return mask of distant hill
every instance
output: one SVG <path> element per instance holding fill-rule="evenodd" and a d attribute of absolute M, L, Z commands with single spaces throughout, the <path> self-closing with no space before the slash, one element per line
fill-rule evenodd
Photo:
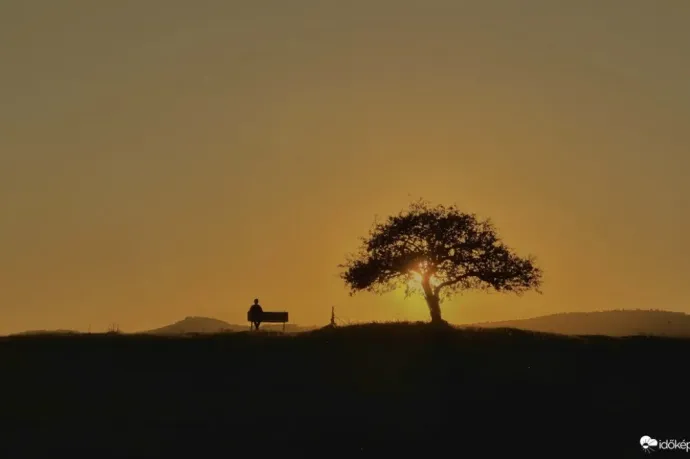
<path fill-rule="evenodd" d="M 174 334 L 197 333 L 216 333 L 224 331 L 237 331 L 233 329 L 233 325 L 218 319 L 203 317 L 186 317 L 186 318 L 172 324 L 156 329 L 144 332 L 147 334 Z"/>
<path fill-rule="evenodd" d="M 23 336 L 44 335 L 60 335 L 75 334 L 79 334 L 80 332 L 72 330 L 57 329 L 59 330 L 30 330 L 22 332 L 16 333 L 15 336 Z"/>
<path fill-rule="evenodd" d="M 607 335 L 612 336 L 651 335 L 675 337 L 690 337 L 690 315 L 683 313 L 655 310 L 613 310 L 611 311 L 562 313 L 521 320 L 475 323 L 466 326 L 489 328 L 516 328 L 534 331 L 574 335 Z"/>
<path fill-rule="evenodd" d="M 153 330 L 142 332 L 144 334 L 169 335 L 232 332 L 249 331 L 249 324 L 245 325 L 232 324 L 218 319 L 205 317 L 192 316 L 166 326 Z M 286 332 L 298 332 L 310 330 L 317 327 L 305 327 L 292 324 L 286 324 L 285 329 Z M 261 329 L 270 331 L 273 330 L 282 330 L 282 324 L 261 324 Z"/>

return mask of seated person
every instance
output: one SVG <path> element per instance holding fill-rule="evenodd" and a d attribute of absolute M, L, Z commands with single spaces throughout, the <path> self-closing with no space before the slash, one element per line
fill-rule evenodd
<path fill-rule="evenodd" d="M 259 299 L 254 299 L 254 302 L 251 306 L 249 310 L 249 317 L 251 322 L 252 322 L 255 329 L 258 330 L 261 322 L 261 315 L 263 312 L 263 310 L 259 303 Z"/>

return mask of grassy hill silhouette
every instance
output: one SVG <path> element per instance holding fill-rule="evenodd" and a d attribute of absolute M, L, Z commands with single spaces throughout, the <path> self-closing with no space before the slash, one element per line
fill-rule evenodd
<path fill-rule="evenodd" d="M 626 338 L 565 336 L 511 329 L 460 329 L 422 324 L 363 324 L 294 334 L 233 333 L 187 337 L 123 334 L 0 337 L 0 369 L 3 398 L 0 422 L 9 427 L 0 448 L 1 457 L 44 457 L 52 452 L 99 451 L 99 457 L 215 457 L 229 445 L 264 456 L 271 453 L 334 451 L 348 454 L 459 453 L 468 457 L 497 457 L 498 453 L 528 451 L 532 457 L 590 457 L 635 457 L 640 454 L 639 437 L 646 434 L 674 438 L 678 433 L 677 404 L 662 401 L 683 401 L 690 382 L 683 360 L 690 354 L 690 340 L 639 336 Z M 573 442 L 578 432 L 587 433 L 586 442 Z"/>
<path fill-rule="evenodd" d="M 588 312 L 576 312 L 555 314 L 520 320 L 477 323 L 470 325 L 475 327 L 492 328 L 516 328 L 534 331 L 574 335 L 602 335 L 615 336 L 650 335 L 676 337 L 690 337 L 690 315 L 683 313 L 658 310 L 619 310 Z"/>

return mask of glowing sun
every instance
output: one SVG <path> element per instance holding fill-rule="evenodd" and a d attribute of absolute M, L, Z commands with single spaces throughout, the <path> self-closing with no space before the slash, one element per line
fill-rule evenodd
<path fill-rule="evenodd" d="M 411 277 L 408 282 L 408 288 L 415 290 L 420 290 L 422 281 L 422 274 L 415 272 L 411 273 Z M 440 283 L 433 275 L 430 280 L 431 287 L 436 287 Z"/>

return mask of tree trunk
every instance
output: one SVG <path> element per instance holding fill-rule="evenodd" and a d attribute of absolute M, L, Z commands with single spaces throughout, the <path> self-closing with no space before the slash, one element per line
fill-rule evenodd
<path fill-rule="evenodd" d="M 425 279 L 422 281 L 422 285 L 429 310 L 432 324 L 441 324 L 446 322 L 442 318 L 440 306 L 440 299 L 438 295 L 434 294 L 429 281 Z"/>
<path fill-rule="evenodd" d="M 441 314 L 440 303 L 438 296 L 432 295 L 431 297 L 427 297 L 426 300 L 429 308 L 431 319 L 432 324 L 439 324 L 444 323 L 444 321 Z"/>

